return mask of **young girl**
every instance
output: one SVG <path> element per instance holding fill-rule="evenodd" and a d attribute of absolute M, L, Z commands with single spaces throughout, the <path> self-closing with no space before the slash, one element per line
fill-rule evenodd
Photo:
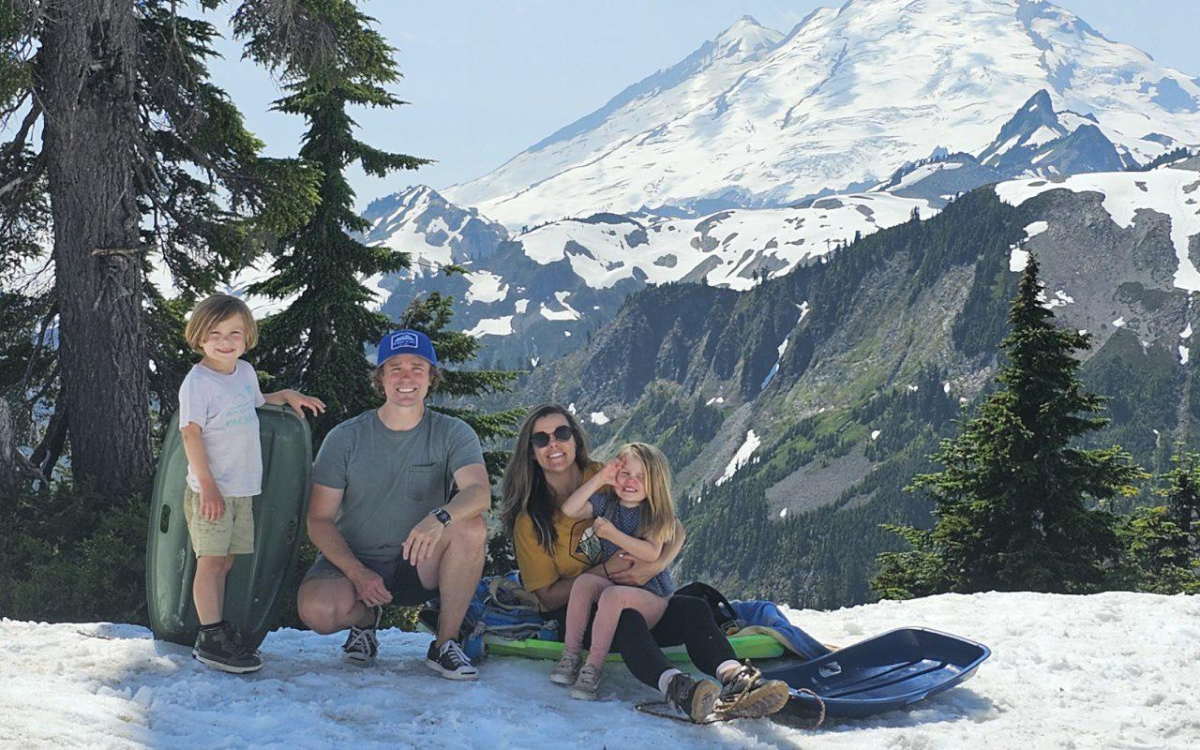
<path fill-rule="evenodd" d="M 606 561 L 621 549 L 641 561 L 652 562 L 658 559 L 664 545 L 674 537 L 676 521 L 670 490 L 670 470 L 666 459 L 658 449 L 644 442 L 623 445 L 614 459 L 569 497 L 562 507 L 563 514 L 577 518 L 596 517 L 592 529 L 602 545 L 601 559 Z M 580 574 L 572 587 L 568 604 L 563 656 L 551 675 L 551 682 L 573 685 L 571 697 L 590 701 L 596 698 L 602 668 L 623 610 L 634 609 L 642 614 L 648 627 L 653 628 L 662 617 L 675 587 L 669 572 L 664 570 L 641 587 L 617 585 L 607 578 L 588 573 Z M 587 663 L 580 668 L 581 654 L 588 618 L 595 603 L 597 610 L 592 626 L 591 641 Z"/>
<path fill-rule="evenodd" d="M 253 496 L 260 494 L 263 470 L 256 408 L 264 403 L 290 406 L 303 417 L 303 407 L 317 413 L 326 408 L 321 401 L 289 389 L 262 395 L 253 366 L 239 358 L 257 342 L 257 329 L 252 313 L 241 299 L 220 293 L 203 300 L 192 313 L 183 334 L 192 350 L 203 357 L 186 376 L 180 388 L 179 424 L 188 465 L 184 510 L 190 540 L 197 559 L 193 585 L 194 601 L 201 626 L 192 655 L 206 665 L 226 672 L 247 673 L 262 668 L 260 655 L 245 648 L 236 629 L 222 617 L 226 578 L 237 555 L 254 552 Z"/>

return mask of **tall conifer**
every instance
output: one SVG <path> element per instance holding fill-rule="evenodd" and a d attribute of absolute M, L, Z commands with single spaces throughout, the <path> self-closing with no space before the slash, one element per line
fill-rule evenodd
<path fill-rule="evenodd" d="M 1073 354 L 1088 347 L 1087 334 L 1055 327 L 1053 312 L 1044 305 L 1036 260 L 1031 254 L 1008 316 L 1011 332 L 1000 344 L 1007 359 L 996 379 L 1001 389 L 987 398 L 956 438 L 944 441 L 933 459 L 945 467 L 940 472 L 916 476 L 912 488 L 925 490 L 935 502 L 936 526 L 928 532 L 908 527 L 890 527 L 915 546 L 911 552 L 881 554 L 881 570 L 872 585 L 883 597 L 900 598 L 950 591 L 1027 590 L 1074 593 L 1098 588 L 1118 551 L 1113 516 L 1096 506 L 1116 496 L 1133 494 L 1131 483 L 1145 476 L 1120 447 L 1086 450 L 1074 446 L 1079 438 L 1104 426 L 1104 398 L 1086 391 L 1078 378 L 1079 361 Z"/>
<path fill-rule="evenodd" d="M 351 0 L 298 0 L 298 17 L 308 32 L 282 28 L 273 19 L 245 5 L 235 18 L 235 31 L 248 39 L 249 53 L 279 71 L 288 95 L 273 104 L 276 110 L 304 117 L 308 127 L 299 154 L 322 172 L 318 188 L 320 204 L 309 223 L 283 239 L 274 251 L 274 276 L 248 290 L 275 299 L 292 299 L 286 310 L 265 319 L 258 355 L 259 368 L 278 376 L 281 382 L 321 397 L 329 408 L 315 423 L 318 440 L 339 422 L 379 402 L 369 383 L 370 363 L 363 353 L 393 326 L 387 316 L 370 309 L 377 296 L 363 281 L 408 267 L 407 255 L 385 246 L 366 246 L 354 234 L 370 227 L 353 209 L 354 195 L 344 171 L 355 162 L 368 174 L 382 177 L 395 170 L 414 169 L 429 161 L 411 156 L 378 150 L 357 139 L 348 106 L 396 107 L 404 103 L 385 88 L 400 78 L 391 48 Z M 304 57 L 292 53 L 292 44 L 306 45 L 311 51 Z"/>

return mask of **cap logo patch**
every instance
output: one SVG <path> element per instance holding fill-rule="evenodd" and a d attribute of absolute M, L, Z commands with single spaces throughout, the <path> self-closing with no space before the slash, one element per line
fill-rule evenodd
<path fill-rule="evenodd" d="M 417 336 L 414 332 L 408 331 L 403 331 L 394 334 L 391 339 L 389 348 L 393 350 L 401 348 L 418 348 L 419 344 Z"/>

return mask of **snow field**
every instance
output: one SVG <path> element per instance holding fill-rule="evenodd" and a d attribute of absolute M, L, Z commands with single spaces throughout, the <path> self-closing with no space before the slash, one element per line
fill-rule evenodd
<path fill-rule="evenodd" d="M 381 661 L 370 670 L 345 666 L 339 661 L 341 638 L 291 630 L 273 632 L 263 645 L 264 670 L 240 677 L 209 671 L 193 660 L 187 648 L 153 641 L 144 627 L 105 624 L 42 624 L 0 620 L 0 744 L 7 747 L 168 748 L 280 747 L 293 748 L 529 748 L 672 747 L 707 748 L 1195 748 L 1200 739 L 1200 598 L 1123 593 L 1079 597 L 1022 593 L 935 596 L 907 602 L 884 602 L 828 612 L 784 608 L 790 619 L 827 644 L 846 645 L 900 626 L 924 626 L 969 637 L 988 645 L 994 654 L 968 683 L 908 708 L 855 721 L 829 722 L 817 730 L 764 720 L 745 720 L 698 728 L 638 713 L 631 705 L 656 698 L 619 665 L 608 665 L 597 703 L 575 701 L 547 679 L 552 663 L 494 658 L 483 662 L 477 683 L 455 683 L 439 678 L 421 664 L 430 636 L 389 630 L 381 633 Z"/>

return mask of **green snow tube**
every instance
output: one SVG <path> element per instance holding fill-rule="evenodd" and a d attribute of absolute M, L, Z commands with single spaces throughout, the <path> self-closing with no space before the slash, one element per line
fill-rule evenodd
<path fill-rule="evenodd" d="M 520 657 L 535 659 L 556 660 L 562 657 L 563 646 L 562 642 L 533 639 L 519 640 L 507 640 L 497 636 L 484 635 L 488 655 Z M 766 635 L 734 635 L 727 638 L 738 659 L 765 659 L 781 657 L 784 653 L 784 647 L 775 639 Z M 663 647 L 663 652 L 671 662 L 690 662 L 685 646 Z M 619 653 L 610 653 L 605 661 L 612 662 L 623 661 Z"/>
<path fill-rule="evenodd" d="M 238 556 L 227 580 L 223 616 L 240 630 L 248 647 L 256 648 L 261 644 L 285 599 L 284 593 L 297 560 L 311 485 L 311 438 L 308 424 L 287 407 L 266 405 L 257 409 L 263 458 L 263 493 L 254 498 L 255 554 Z M 146 564 L 148 615 L 155 638 L 191 647 L 194 643 L 199 625 L 191 592 L 196 560 L 188 535 L 183 509 L 187 464 L 176 414 L 171 420 L 159 462 L 150 509 Z"/>

